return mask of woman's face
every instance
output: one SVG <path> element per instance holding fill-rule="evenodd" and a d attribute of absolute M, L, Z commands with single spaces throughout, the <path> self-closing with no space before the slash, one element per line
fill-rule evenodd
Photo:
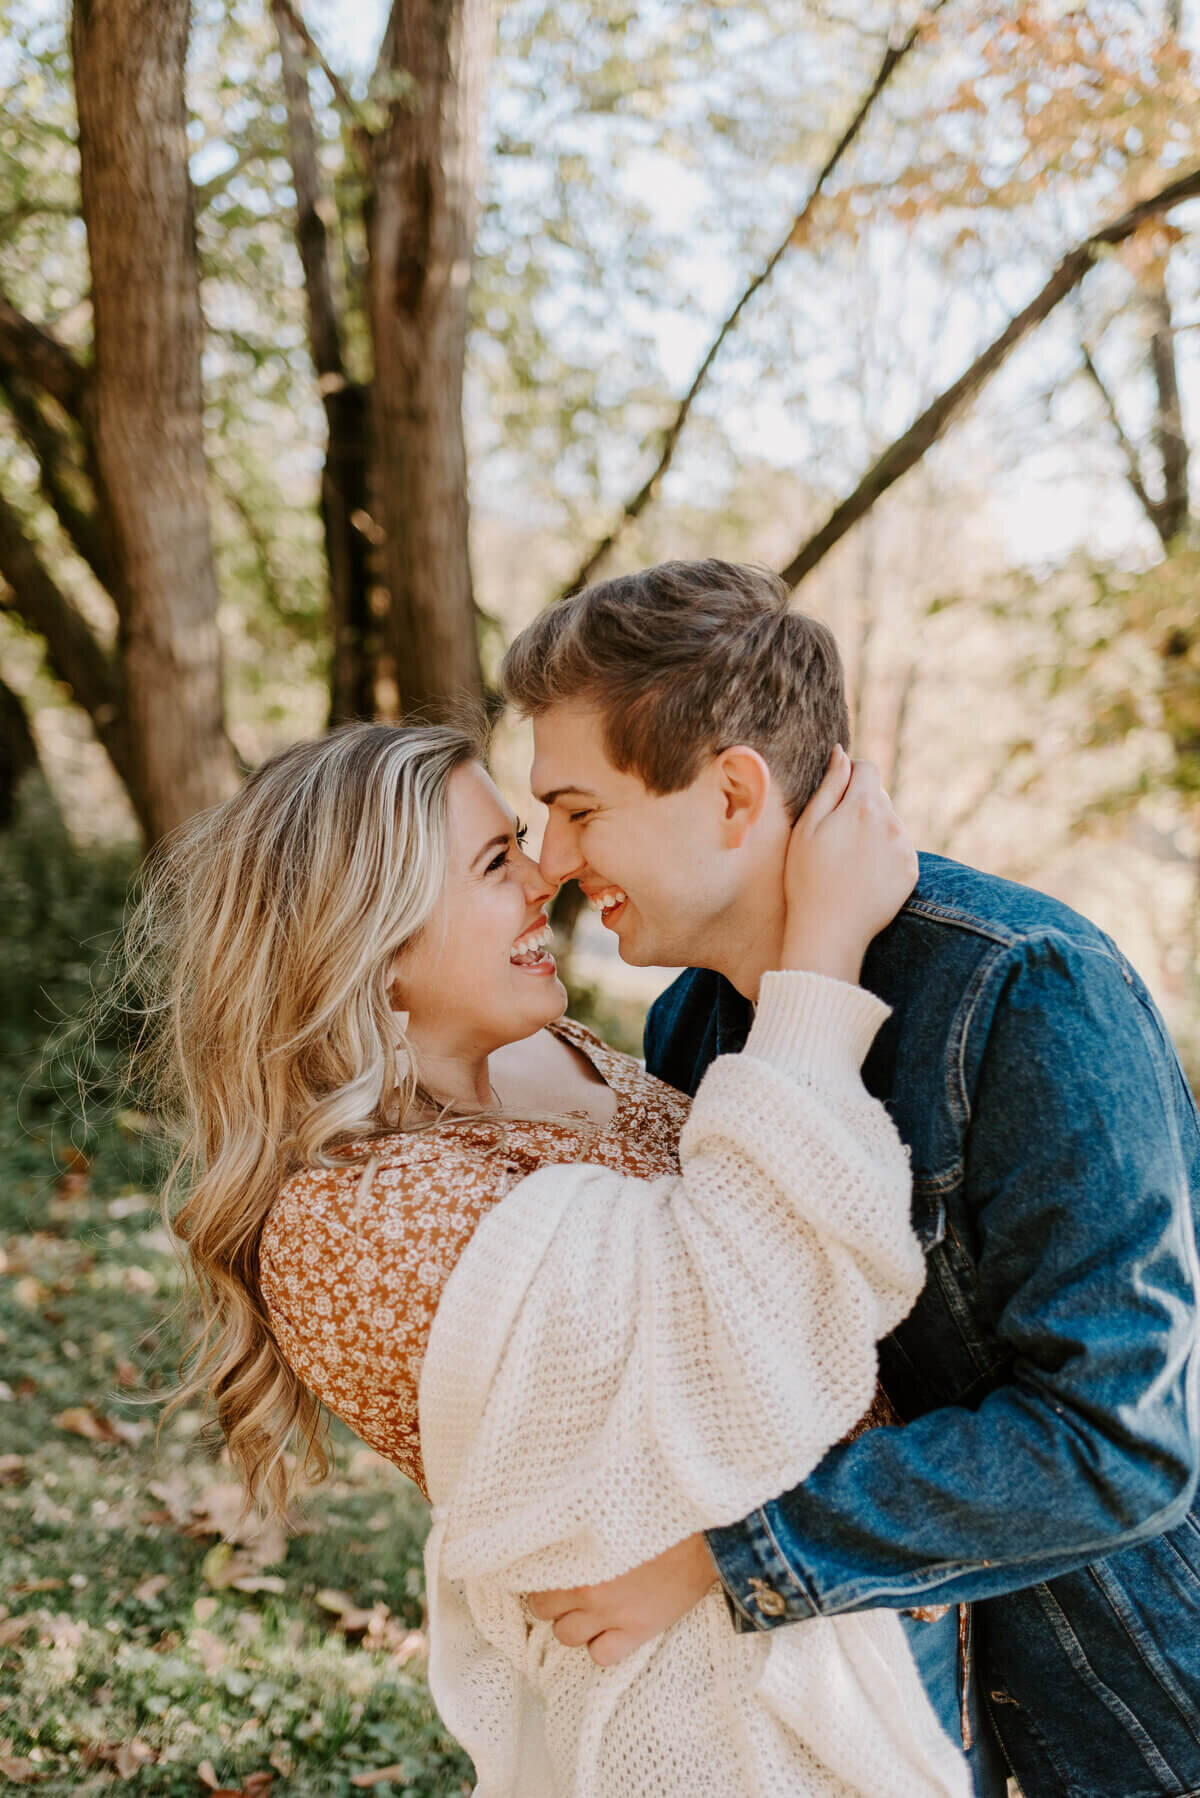
<path fill-rule="evenodd" d="M 473 1058 L 530 1035 L 563 1014 L 568 999 L 551 955 L 538 940 L 548 929 L 546 906 L 556 890 L 524 852 L 519 839 L 524 834 L 481 765 L 469 762 L 456 770 L 447 788 L 448 869 L 442 901 L 417 939 L 398 955 L 392 969 L 395 1004 L 408 1013 L 408 1031 L 422 1055 L 440 1058 Z"/>

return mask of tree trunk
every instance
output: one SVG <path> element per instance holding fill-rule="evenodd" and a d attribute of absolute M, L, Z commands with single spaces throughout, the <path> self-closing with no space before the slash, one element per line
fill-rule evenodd
<path fill-rule="evenodd" d="M 1164 256 L 1148 299 L 1151 321 L 1150 359 L 1154 377 L 1156 398 L 1154 436 L 1161 462 L 1163 488 L 1159 528 L 1164 547 L 1168 549 L 1188 523 L 1190 506 L 1189 483 L 1189 446 L 1184 432 L 1175 347 L 1174 325 L 1166 282 L 1167 268 Z"/>
<path fill-rule="evenodd" d="M 432 716 L 461 701 L 482 698 L 482 682 L 468 546 L 468 506 L 462 399 L 470 274 L 481 174 L 480 131 L 492 34 L 489 0 L 395 0 L 379 60 L 381 84 L 391 95 L 386 123 L 372 141 L 370 163 L 368 310 L 374 356 L 372 514 L 380 533 L 377 565 L 388 603 L 384 634 L 400 715 L 419 709 Z"/>
<path fill-rule="evenodd" d="M 273 0 L 272 11 L 280 44 L 282 73 L 288 113 L 288 144 L 296 201 L 296 240 L 305 279 L 310 349 L 326 416 L 327 442 L 321 489 L 321 510 L 330 588 L 330 726 L 374 715 L 377 648 L 369 604 L 371 577 L 369 540 L 365 529 L 369 504 L 367 483 L 369 415 L 367 389 L 348 379 L 343 357 L 342 330 L 332 279 L 314 121 L 306 67 L 306 47 L 289 0 Z"/>
<path fill-rule="evenodd" d="M 102 514 L 111 538 L 129 744 L 149 835 L 153 839 L 230 792 L 235 784 L 234 760 L 223 726 L 217 586 L 206 491 L 201 378 L 202 328 L 187 153 L 184 79 L 190 0 L 75 0 L 72 38 L 79 123 L 82 199 L 92 278 L 95 350 L 89 402 Z"/>
<path fill-rule="evenodd" d="M 37 749 L 22 702 L 6 683 L 0 680 L 0 828 L 7 828 L 13 821 L 16 811 L 18 792 L 26 776 L 40 771 L 40 762 Z"/>

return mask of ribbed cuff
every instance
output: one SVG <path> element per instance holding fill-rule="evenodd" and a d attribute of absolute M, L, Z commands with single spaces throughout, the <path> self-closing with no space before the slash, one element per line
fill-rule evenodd
<path fill-rule="evenodd" d="M 890 1007 L 865 988 L 822 975 L 800 971 L 770 971 L 762 976 L 755 1018 L 744 1046 L 744 1052 L 792 1074 L 843 1072 L 856 1075 Z"/>

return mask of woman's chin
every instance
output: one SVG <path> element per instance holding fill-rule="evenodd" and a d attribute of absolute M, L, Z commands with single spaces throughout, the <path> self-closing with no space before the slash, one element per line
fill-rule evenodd
<path fill-rule="evenodd" d="M 551 962 L 548 967 L 534 971 L 514 969 L 514 978 L 517 990 L 515 996 L 517 1002 L 513 1009 L 513 1038 L 529 1034 L 562 1016 L 568 1005 L 568 994 L 555 966 Z"/>

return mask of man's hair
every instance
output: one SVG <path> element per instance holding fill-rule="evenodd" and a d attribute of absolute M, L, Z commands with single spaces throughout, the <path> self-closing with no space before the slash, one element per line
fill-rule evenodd
<path fill-rule="evenodd" d="M 670 562 L 593 585 L 543 611 L 511 644 L 500 674 L 504 696 L 526 717 L 564 702 L 591 705 L 600 714 L 606 754 L 617 769 L 636 774 L 653 793 L 670 793 L 690 785 L 708 759 L 728 747 L 743 743 L 762 754 L 795 817 L 817 788 L 836 743 L 849 749 L 849 721 L 840 656 L 832 633 L 820 621 L 788 609 L 788 591 L 779 577 L 765 570 L 713 560 Z"/>

